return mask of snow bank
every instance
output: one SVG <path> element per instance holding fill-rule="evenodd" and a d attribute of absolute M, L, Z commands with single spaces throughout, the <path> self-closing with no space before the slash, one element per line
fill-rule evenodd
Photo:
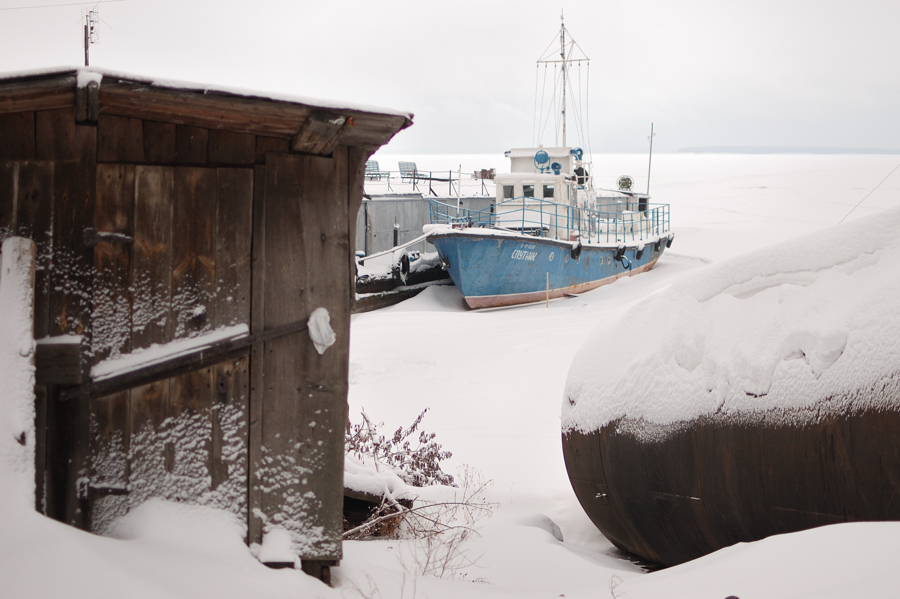
<path fill-rule="evenodd" d="M 643 432 L 708 415 L 793 419 L 799 423 L 823 415 L 884 406 L 867 405 L 865 395 L 853 393 L 879 385 L 883 378 L 900 370 L 900 321 L 897 310 L 900 293 L 900 210 L 894 209 L 844 225 L 817 232 L 705 268 L 635 306 L 618 323 L 596 330 L 578 353 L 568 375 L 562 413 L 563 430 L 593 431 L 622 416 L 645 424 Z"/>
<path fill-rule="evenodd" d="M 201 552 L 228 553 L 242 553 L 248 550 L 243 541 L 246 525 L 237 515 L 227 511 L 204 506 L 168 501 L 153 496 L 117 520 L 110 528 L 109 536 L 118 539 L 152 543 Z"/>
<path fill-rule="evenodd" d="M 388 466 L 382 464 L 376 469 L 370 458 L 366 461 L 361 460 L 355 456 L 347 454 L 344 460 L 344 487 L 351 490 L 377 496 L 389 496 L 395 499 L 407 498 L 409 495 L 407 486 L 399 476 Z"/>
<path fill-rule="evenodd" d="M 664 597 L 674 599 L 720 599 L 731 596 L 746 598 L 754 597 L 781 598 L 896 597 L 900 583 L 900 571 L 896 566 L 896 557 L 900 552 L 900 523 L 872 522 L 833 525 L 796 533 L 773 536 L 753 543 L 740 543 L 691 562 L 645 576 L 626 579 L 618 587 L 616 596 L 638 599 Z"/>
<path fill-rule="evenodd" d="M 261 545 L 258 550 L 257 558 L 264 564 L 288 563 L 297 562 L 298 560 L 296 553 L 293 548 L 293 543 L 290 531 L 280 526 L 272 526 L 265 534 Z"/>

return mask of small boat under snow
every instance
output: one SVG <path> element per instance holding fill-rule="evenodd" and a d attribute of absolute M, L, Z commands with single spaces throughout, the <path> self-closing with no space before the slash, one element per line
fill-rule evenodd
<path fill-rule="evenodd" d="M 600 196 L 594 188 L 590 161 L 581 148 L 566 146 L 565 93 L 561 97 L 562 144 L 558 147 L 512 149 L 505 154 L 511 161 L 511 173 L 496 175 L 496 195 L 489 207 L 479 211 L 463 210 L 451 204 L 431 199 L 431 226 L 427 226 L 428 242 L 434 245 L 449 274 L 470 308 L 485 308 L 536 302 L 584 292 L 618 279 L 650 270 L 673 240 L 668 204 L 649 204 L 649 195 L 632 191 L 630 177 L 620 177 L 619 190 Z M 560 70 L 562 89 L 566 90 L 569 67 L 583 58 L 573 58 L 576 42 L 567 43 L 565 26 L 561 30 L 559 58 L 538 60 L 538 64 L 553 64 Z"/>

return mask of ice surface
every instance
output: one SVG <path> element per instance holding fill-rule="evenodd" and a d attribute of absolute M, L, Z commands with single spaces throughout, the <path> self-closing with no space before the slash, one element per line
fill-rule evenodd
<path fill-rule="evenodd" d="M 779 422 L 788 417 L 800 423 L 830 413 L 847 413 L 859 409 L 880 409 L 888 406 L 869 405 L 853 392 L 877 386 L 880 380 L 900 369 L 900 318 L 896 317 L 900 290 L 900 209 L 895 209 L 768 247 L 703 269 L 637 305 L 616 324 L 598 329 L 577 355 L 568 377 L 563 404 L 562 430 L 594 431 L 621 416 L 655 425 L 670 425 L 712 414 L 735 415 L 764 412 Z"/>

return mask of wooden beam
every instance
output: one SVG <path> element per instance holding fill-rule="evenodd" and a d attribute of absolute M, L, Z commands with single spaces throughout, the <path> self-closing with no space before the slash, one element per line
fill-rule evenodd
<path fill-rule="evenodd" d="M 131 81 L 105 75 L 101 84 L 91 83 L 82 88 L 77 88 L 75 71 L 0 82 L 0 114 L 76 107 L 76 122 L 95 123 L 101 112 L 105 114 L 266 136 L 293 139 L 304 130 L 311 114 L 317 112 L 336 113 L 345 118 L 352 126 L 341 123 L 340 145 L 378 147 L 388 142 L 398 131 L 412 125 L 412 119 L 405 115 L 376 113 L 352 108 L 325 109 L 289 101 L 239 95 L 222 91 L 175 89 L 154 85 L 148 81 Z M 322 140 L 326 148 L 339 140 L 329 139 L 327 123 L 312 126 L 307 134 Z"/>
<path fill-rule="evenodd" d="M 228 131 L 291 139 L 295 139 L 306 127 L 312 115 L 328 115 L 332 121 L 338 116 L 348 119 L 340 126 L 339 139 L 328 138 L 329 118 L 313 126 L 309 134 L 330 144 L 325 152 L 317 151 L 309 152 L 330 154 L 334 144 L 379 147 L 389 141 L 396 133 L 412 124 L 412 119 L 405 115 L 373 113 L 355 109 L 324 109 L 291 102 L 263 98 L 240 96 L 223 92 L 179 90 L 105 77 L 100 90 L 100 109 L 105 114 L 125 116 Z"/>
<path fill-rule="evenodd" d="M 75 75 L 73 73 L 62 76 L 53 76 L 42 79 L 35 79 L 12 82 L 0 82 L 0 114 L 73 107 L 75 92 Z"/>
<path fill-rule="evenodd" d="M 363 110 L 347 108 L 326 109 L 293 102 L 260 97 L 244 96 L 222 91 L 175 89 L 154 85 L 148 81 L 131 81 L 105 75 L 102 84 L 90 83 L 82 88 L 76 88 L 75 72 L 0 81 L 0 114 L 74 107 L 76 122 L 95 123 L 101 113 L 105 114 L 293 140 L 298 147 L 312 147 L 311 153 L 330 154 L 335 144 L 359 147 L 378 147 L 388 142 L 396 133 L 412 124 L 412 119 L 406 115 L 375 113 Z M 314 114 L 335 114 L 347 120 L 338 126 L 333 116 L 307 126 L 310 116 Z"/>
<path fill-rule="evenodd" d="M 292 140 L 291 148 L 295 151 L 321 155 L 329 155 L 340 138 L 344 130 L 354 126 L 354 118 L 336 112 L 317 110 L 311 113 L 308 119 Z"/>
<path fill-rule="evenodd" d="M 200 93 L 193 91 L 168 89 L 139 83 L 105 78 L 100 90 L 101 109 L 104 114 L 127 116 L 219 130 L 287 137 L 291 137 L 308 117 L 310 108 L 306 106 L 255 98 L 239 97 L 218 93 Z"/>
<path fill-rule="evenodd" d="M 256 343 L 272 340 L 296 333 L 308 329 L 306 320 L 272 328 L 259 334 L 225 341 L 210 346 L 206 346 L 187 353 L 140 368 L 97 381 L 93 381 L 70 390 L 61 392 L 60 397 L 64 401 L 72 398 L 90 396 L 103 396 L 206 368 L 223 361 L 236 358 L 249 353 L 251 346 Z"/>
<path fill-rule="evenodd" d="M 81 123 L 96 123 L 99 116 L 100 107 L 99 96 L 100 84 L 96 81 L 90 81 L 86 86 L 75 89 L 75 121 Z"/>

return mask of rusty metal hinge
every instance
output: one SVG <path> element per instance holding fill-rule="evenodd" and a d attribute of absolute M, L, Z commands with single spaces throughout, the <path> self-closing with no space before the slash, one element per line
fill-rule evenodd
<path fill-rule="evenodd" d="M 118 496 L 130 494 L 127 484 L 115 483 L 103 483 L 91 484 L 88 478 L 82 477 L 76 481 L 76 497 L 80 499 L 84 499 L 108 496 Z"/>

